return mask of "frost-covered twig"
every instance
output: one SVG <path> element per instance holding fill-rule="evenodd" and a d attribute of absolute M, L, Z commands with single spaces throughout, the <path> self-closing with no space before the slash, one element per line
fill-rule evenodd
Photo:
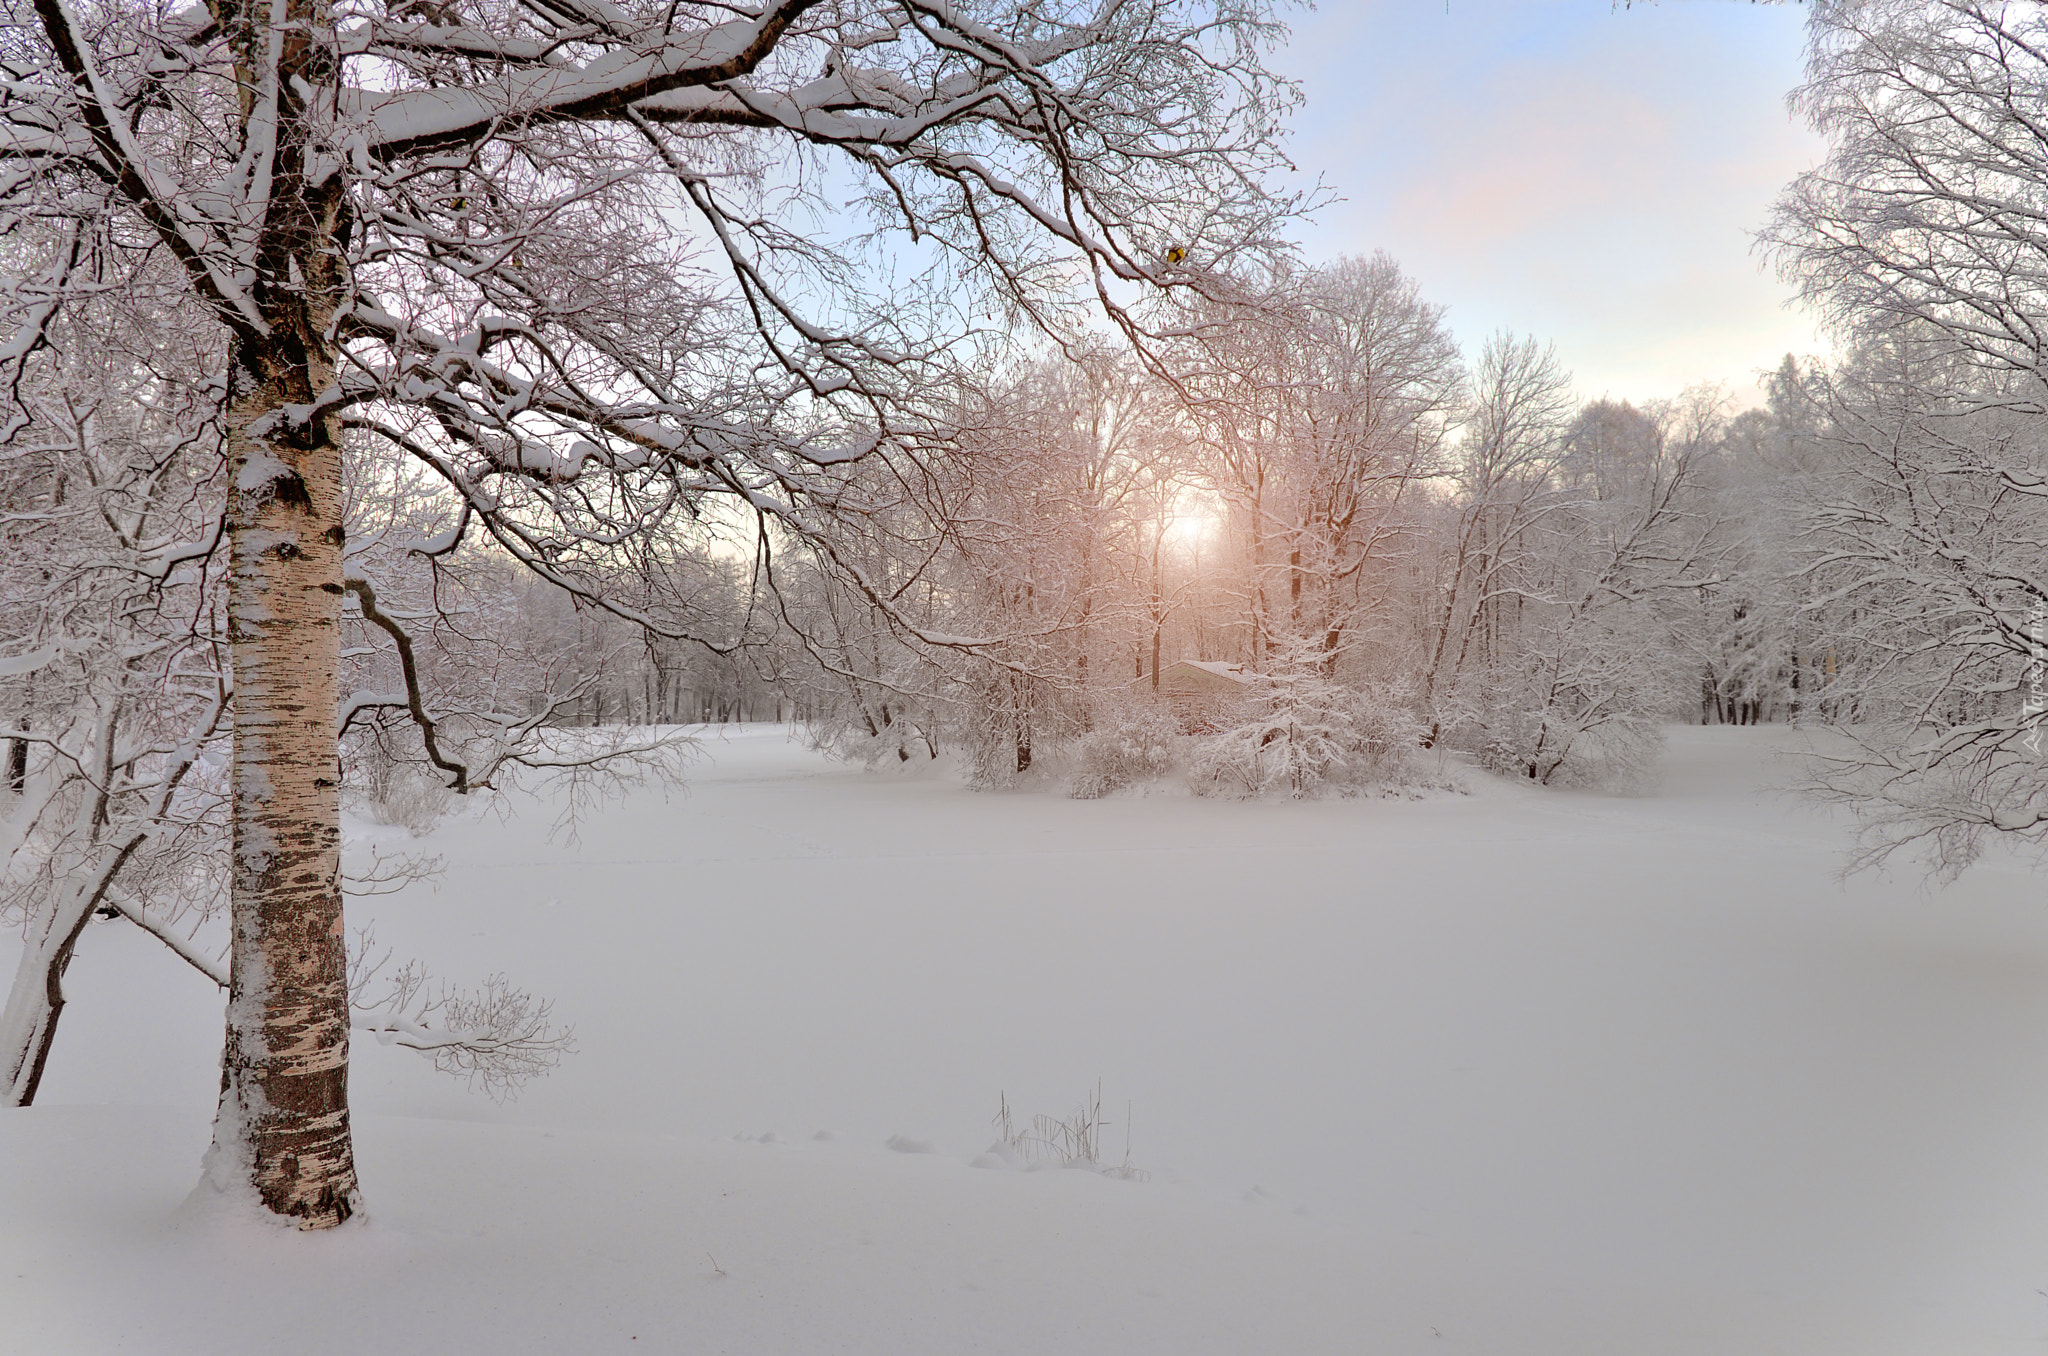
<path fill-rule="evenodd" d="M 473 991 L 433 981 L 419 961 L 408 961 L 386 975 L 391 952 L 375 953 L 374 935 L 366 929 L 359 931 L 352 957 L 349 985 L 352 1029 L 375 1036 L 382 1043 L 412 1049 L 428 1057 L 440 1071 L 466 1077 L 470 1084 L 499 1099 L 514 1095 L 527 1080 L 549 1073 L 574 1046 L 572 1028 L 557 1028 L 552 1021 L 552 1004 L 510 984 L 503 974 L 492 975 Z M 382 995 L 372 998 L 371 989 L 382 978 Z"/>

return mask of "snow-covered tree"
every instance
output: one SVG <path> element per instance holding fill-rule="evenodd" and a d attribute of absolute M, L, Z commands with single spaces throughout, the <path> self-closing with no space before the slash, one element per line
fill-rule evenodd
<path fill-rule="evenodd" d="M 787 564 L 777 570 L 778 590 L 817 666 L 833 674 L 815 708 L 814 730 L 828 745 L 870 761 L 885 753 L 901 760 L 944 743 L 962 753 L 977 784 L 1008 784 L 1123 702 L 1133 677 L 1129 657 L 1176 603 L 1161 590 L 1159 545 L 1178 487 L 1166 393 L 1136 362 L 1098 341 L 992 372 L 955 392 L 944 437 L 911 465 L 883 453 L 862 464 L 861 494 L 890 506 L 834 540 L 836 552 L 861 551 L 859 569 L 894 600 L 889 610 L 830 582 L 824 561 L 794 588 Z M 939 635 L 978 638 L 973 646 L 931 643 Z"/>
<path fill-rule="evenodd" d="M 219 503 L 224 469 L 219 446 L 216 337 L 184 299 L 182 281 L 139 251 L 123 251 L 69 223 L 30 222 L 12 236 L 18 258 L 36 257 L 44 286 L 18 286 L 4 297 L 16 342 L 7 362 L 11 413 L 0 477 L 6 546 L 0 561 L 0 699 L 14 740 L 11 772 L 0 794 L 0 912 L 23 926 L 26 941 L 0 1025 L 0 1105 L 24 1105 L 33 1100 L 64 1008 L 62 975 L 96 910 L 176 914 L 187 899 L 213 893 L 219 864 L 198 842 L 225 827 L 219 772 L 229 688 L 220 655 Z M 80 273 L 99 285 L 61 309 L 54 296 Z"/>
<path fill-rule="evenodd" d="M 1199 793 L 1232 797 L 1283 796 L 1296 799 L 1314 796 L 1329 785 L 1354 790 L 1362 784 L 1401 782 L 1413 775 L 1410 760 L 1423 732 L 1408 705 L 1387 691 L 1352 686 L 1333 679 L 1326 671 L 1326 653 L 1311 640 L 1275 657 L 1268 672 L 1257 677 L 1228 727 L 1195 741 L 1189 755 L 1189 781 Z"/>
<path fill-rule="evenodd" d="M 1155 666 L 1160 627 L 1171 602 L 1162 591 L 1159 544 L 1176 489 L 1177 451 L 1166 437 L 1167 406 L 1143 372 L 1113 351 L 1096 348 L 1075 361 L 1044 360 L 978 394 L 963 412 L 961 437 L 941 476 L 948 549 L 942 560 L 958 630 L 1004 638 L 953 670 L 962 686 L 968 748 L 980 782 L 997 784 L 1029 771 L 1036 748 L 1054 746 L 1089 728 L 1098 705 L 1119 700 L 1132 676 L 1113 662 L 1118 652 L 1150 630 Z"/>
<path fill-rule="evenodd" d="M 1564 511 L 1569 501 L 1557 495 L 1555 478 L 1573 411 L 1569 375 L 1561 369 L 1553 348 L 1502 333 L 1486 340 L 1472 374 L 1461 434 L 1439 511 L 1427 517 L 1434 529 L 1424 582 L 1420 699 L 1428 724 L 1426 739 L 1433 744 L 1449 728 L 1474 719 L 1484 700 L 1485 681 L 1469 682 L 1473 670 L 1485 671 L 1499 655 L 1506 623 L 1518 603 L 1523 551 L 1550 518 Z"/>
<path fill-rule="evenodd" d="M 1683 599 L 1719 582 L 1726 547 L 1716 506 L 1700 494 L 1701 473 L 1718 446 L 1720 422 L 1717 393 L 1705 391 L 1646 409 L 1598 402 L 1581 410 L 1563 441 L 1552 490 L 1506 549 L 1514 554 L 1514 570 L 1495 590 L 1512 604 L 1507 638 L 1481 674 L 1475 721 L 1489 763 L 1537 782 L 1631 780 L 1645 770 L 1658 742 L 1656 725 L 1677 707 L 1685 671 L 1674 662 L 1673 613 Z"/>
<path fill-rule="evenodd" d="M 1228 509 L 1240 541 L 1256 663 L 1306 642 L 1320 647 L 1326 673 L 1355 642 L 1380 584 L 1372 567 L 1384 563 L 1402 541 L 1414 502 L 1440 465 L 1461 389 L 1463 371 L 1440 307 L 1429 304 L 1392 259 L 1381 253 L 1368 259 L 1345 259 L 1302 275 L 1281 275 L 1255 311 L 1238 308 L 1225 335 L 1211 344 L 1191 385 L 1199 397 L 1192 408 L 1203 430 L 1209 488 Z"/>
<path fill-rule="evenodd" d="M 2048 476 L 2048 451 L 2037 416 L 1985 405 L 1981 381 L 1943 362 L 1935 372 L 1908 356 L 1873 347 L 1831 371 L 1808 372 L 1803 388 L 1823 416 L 1814 441 L 1825 462 L 1801 485 L 1808 524 L 1803 566 L 1811 585 L 1821 673 L 1818 694 L 1838 739 L 1819 748 L 1817 791 L 1861 809 L 1868 830 L 1861 861 L 1876 862 L 1902 848 L 1920 848 L 1936 872 L 1952 876 L 1978 858 L 1987 840 L 2000 834 L 2037 843 L 2048 837 L 2048 761 L 2041 753 L 2048 701 L 2048 495 L 2012 487 Z"/>
<path fill-rule="evenodd" d="M 1730 420 L 1703 481 L 1704 494 L 1713 501 L 1726 548 L 1719 563 L 1720 582 L 1705 585 L 1674 620 L 1674 634 L 1698 666 L 1700 723 L 1750 724 L 1800 718 L 1811 659 L 1798 545 L 1803 526 L 1799 507 L 1805 491 L 1788 423 L 1779 410 L 1751 409 Z"/>
<path fill-rule="evenodd" d="M 692 635 L 688 613 L 647 612 L 609 590 L 611 553 L 628 538 L 688 527 L 717 498 L 821 541 L 840 504 L 835 469 L 897 436 L 988 299 L 1052 330 L 1088 292 L 1133 332 L 1127 287 L 1200 286 L 1218 267 L 1265 252 L 1284 209 L 1258 187 L 1289 92 L 1262 73 L 1257 50 L 1273 33 L 1259 8 L 1162 0 L 965 7 L 914 0 L 769 0 L 754 6 L 567 0 L 344 4 L 307 0 L 165 8 L 42 0 L 11 6 L 0 227 L 55 216 L 162 253 L 212 320 L 226 355 L 228 665 L 233 675 L 233 943 L 226 1066 L 212 1177 L 313 1228 L 341 1222 L 356 1208 L 346 1102 L 347 978 L 341 926 L 336 735 L 347 542 L 341 447 L 351 428 L 400 450 L 437 475 L 449 496 L 445 532 L 480 531 L 537 574 L 660 635 Z M 48 251 L 26 251 L 13 273 L 28 337 L 85 284 Z M 856 182 L 881 238 L 825 239 L 811 206 L 841 202 Z M 894 261 L 933 285 L 864 287 L 865 270 Z"/>
<path fill-rule="evenodd" d="M 225 645 L 220 544 L 224 469 L 219 418 L 218 337 L 162 260 L 94 241 L 77 251 L 77 262 L 102 282 L 95 293 L 51 314 L 11 370 L 15 422 L 0 473 L 9 549 L 0 565 L 0 590 L 10 602 L 0 626 L 0 692 L 7 697 L 19 767 L 0 796 L 0 915 L 21 925 L 26 941 L 0 1023 L 0 1105 L 30 1105 L 47 1064 L 65 1004 L 63 977 L 92 918 L 125 919 L 149 932 L 200 973 L 225 986 L 223 911 L 228 839 L 225 786 L 231 689 L 219 658 Z M 387 996 L 369 1016 L 357 1002 L 352 1020 L 496 1087 L 547 1065 L 562 1045 L 533 1000 L 515 1024 L 508 1004 L 484 1005 L 443 985 L 413 1005 L 396 1029 Z M 532 760 L 535 750 L 501 742 L 498 756 Z M 495 1027 L 447 1025 L 446 1017 L 493 1020 Z"/>
<path fill-rule="evenodd" d="M 1808 80 L 1797 101 L 1831 144 L 1826 160 L 1787 189 L 1768 235 L 1784 270 L 1845 338 L 1851 356 L 1834 372 L 1811 373 L 1804 392 L 1814 435 L 1812 578 L 1835 714 L 1855 722 L 1856 747 L 1832 762 L 1825 788 L 1872 811 L 1873 853 L 1924 842 L 1940 870 L 1961 870 L 1992 834 L 2038 843 L 2048 836 L 2048 761 L 2041 756 L 2048 649 L 2048 467 L 2039 430 L 2048 404 L 2048 152 L 2040 111 L 2048 104 L 2048 17 L 2039 6 L 1969 0 L 1831 0 L 1814 8 Z"/>

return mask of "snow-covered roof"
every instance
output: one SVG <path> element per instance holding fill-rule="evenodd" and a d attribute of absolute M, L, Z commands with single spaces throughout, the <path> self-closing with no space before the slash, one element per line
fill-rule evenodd
<path fill-rule="evenodd" d="M 1156 676 L 1141 674 L 1129 684 L 1134 689 L 1152 688 L 1161 695 L 1178 700 L 1204 696 L 1220 696 L 1252 683 L 1256 676 L 1245 665 L 1220 661 L 1180 660 L 1163 665 Z"/>
<path fill-rule="evenodd" d="M 1241 683 L 1250 683 L 1252 676 L 1243 664 L 1233 664 L 1222 661 L 1209 661 L 1183 660 L 1179 663 L 1203 670 L 1209 673 Z"/>

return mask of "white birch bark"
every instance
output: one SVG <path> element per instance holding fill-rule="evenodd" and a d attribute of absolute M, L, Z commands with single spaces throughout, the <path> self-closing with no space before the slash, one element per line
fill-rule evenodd
<path fill-rule="evenodd" d="M 225 1190 L 251 1183 L 267 1208 L 311 1228 L 340 1223 L 359 1208 L 346 1097 L 349 1015 L 340 865 L 339 770 L 336 741 L 344 533 L 338 447 L 316 426 L 295 446 L 267 432 L 265 417 L 290 395 L 238 364 L 236 376 L 258 387 L 231 414 L 229 633 L 235 692 L 230 978 L 222 1094 L 207 1176 Z M 324 387 L 327 370 L 308 371 L 312 391 Z"/>

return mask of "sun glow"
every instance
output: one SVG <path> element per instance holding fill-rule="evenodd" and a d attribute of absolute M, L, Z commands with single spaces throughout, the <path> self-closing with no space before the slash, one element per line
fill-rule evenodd
<path fill-rule="evenodd" d="M 1190 549 L 1200 549 L 1221 540 L 1223 523 L 1216 506 L 1206 499 L 1190 495 L 1184 497 L 1174 505 L 1163 532 L 1164 540 L 1173 545 Z"/>

